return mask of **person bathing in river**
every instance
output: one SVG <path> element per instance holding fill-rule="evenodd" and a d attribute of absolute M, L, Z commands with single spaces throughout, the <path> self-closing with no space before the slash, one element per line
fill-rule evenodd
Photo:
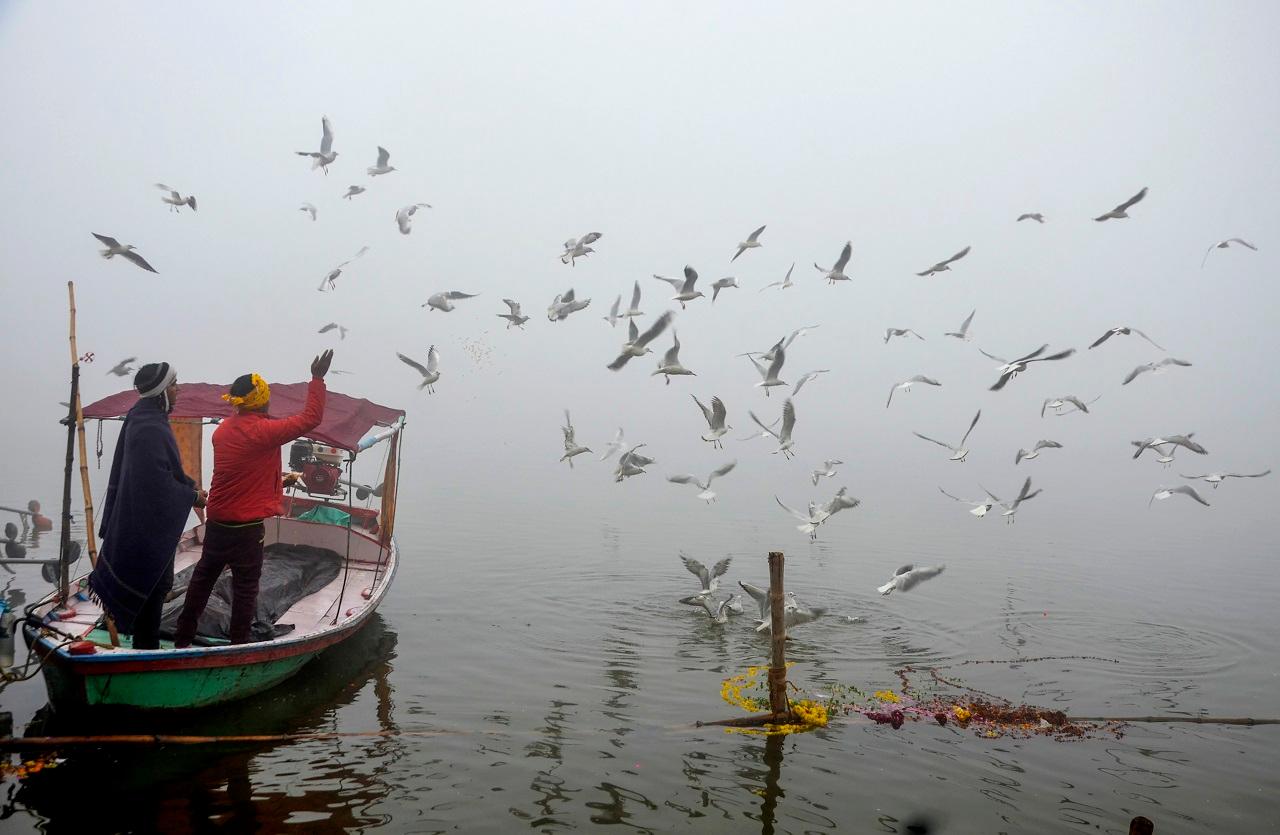
<path fill-rule="evenodd" d="M 185 474 L 168 417 L 177 400 L 176 372 L 167 362 L 142 365 L 133 381 L 140 398 L 125 416 L 116 446 L 103 505 L 99 534 L 103 543 L 88 585 L 119 628 L 132 636 L 133 649 L 158 649 L 162 608 L 173 581 L 173 564 L 177 546 L 192 508 L 205 506 L 206 494 Z"/>
<path fill-rule="evenodd" d="M 326 395 L 325 378 L 334 353 L 330 349 L 313 360 L 304 411 L 281 419 L 269 415 L 270 393 L 268 383 L 255 373 L 237 378 L 223 397 L 235 407 L 235 413 L 224 420 L 213 433 L 214 466 L 208 500 L 207 523 L 202 553 L 188 585 L 185 602 L 176 625 L 175 648 L 189 647 L 213 587 L 225 566 L 232 571 L 232 606 L 229 637 L 232 644 L 248 643 L 255 612 L 263 560 L 264 520 L 283 513 L 283 495 L 281 447 L 313 430 L 323 419 Z"/>

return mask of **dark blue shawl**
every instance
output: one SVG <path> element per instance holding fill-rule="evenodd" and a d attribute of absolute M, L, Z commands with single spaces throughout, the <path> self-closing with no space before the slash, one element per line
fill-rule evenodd
<path fill-rule="evenodd" d="M 159 398 L 141 399 L 126 415 L 116 447 L 103 506 L 99 533 L 102 543 L 97 564 L 88 581 L 91 589 L 120 628 L 130 634 L 142 604 L 164 579 L 171 581 L 175 551 L 196 497 L 194 483 L 183 471 L 176 441 Z"/>

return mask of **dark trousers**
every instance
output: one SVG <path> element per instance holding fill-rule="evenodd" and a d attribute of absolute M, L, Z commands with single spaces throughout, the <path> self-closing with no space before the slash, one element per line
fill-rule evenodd
<path fill-rule="evenodd" d="M 173 571 L 170 565 L 140 609 L 133 626 L 132 645 L 133 649 L 159 649 L 159 630 L 164 603 L 173 583 Z"/>
<path fill-rule="evenodd" d="M 215 584 L 225 567 L 230 567 L 232 574 L 232 605 L 229 640 L 234 644 L 248 643 L 255 610 L 262 567 L 265 527 L 261 522 L 247 525 L 229 526 L 210 521 L 206 527 L 201 557 L 194 569 L 187 590 L 184 606 L 176 625 L 175 647 L 188 647 L 195 635 L 197 624 Z"/>

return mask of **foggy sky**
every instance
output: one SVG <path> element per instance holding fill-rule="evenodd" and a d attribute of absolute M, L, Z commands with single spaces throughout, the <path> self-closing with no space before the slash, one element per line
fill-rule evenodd
<path fill-rule="evenodd" d="M 513 502 L 534 491 L 605 514 L 625 499 L 695 519 L 694 490 L 665 483 L 667 473 L 705 473 L 731 456 L 741 463 L 717 488 L 728 513 L 758 512 L 772 536 L 794 536 L 771 494 L 800 506 L 846 482 L 874 520 L 964 516 L 934 488 L 978 496 L 977 483 L 1011 494 L 1028 473 L 1047 491 L 1020 523 L 1068 527 L 1080 513 L 1142 514 L 1152 489 L 1184 472 L 1262 470 L 1277 463 L 1270 435 L 1279 415 L 1276 269 L 1280 60 L 1272 42 L 1280 17 L 1275 4 L 761 4 L 349 5 L 40 3 L 0 4 L 0 180 L 5 318 L 0 343 L 9 373 L 0 435 L 8 444 L 1 503 L 57 498 L 65 432 L 56 424 L 68 386 L 65 281 L 77 281 L 80 348 L 97 356 L 83 372 L 86 404 L 130 384 L 103 372 L 124 356 L 173 362 L 182 381 L 226 382 L 252 369 L 273 381 L 304 380 L 313 354 L 335 347 L 333 388 L 409 410 L 407 465 L 425 476 L 405 500 Z M 741 351 L 762 350 L 796 326 L 822 323 L 793 346 L 782 377 L 831 368 L 797 397 L 797 460 L 785 463 L 761 440 L 712 452 L 689 393 L 726 400 L 735 439 L 751 429 L 747 407 L 772 420 L 784 398 L 763 396 Z M 605 369 L 626 335 L 599 320 L 638 278 L 647 319 L 675 305 L 684 363 L 699 374 L 667 385 L 649 375 L 671 334 L 617 375 Z M 1263 526 L 1280 484 L 1275 477 L 1224 486 L 1195 522 L 1177 496 L 1141 519 L 1144 526 Z M 603 464 L 561 472 L 558 424 L 571 407 L 581 440 L 599 450 L 619 425 L 660 459 L 648 476 L 614 486 Z M 1212 456 L 1180 455 L 1172 472 L 1130 457 L 1129 439 L 1194 430 Z M 994 365 L 976 349 L 1013 357 L 1044 343 L 1081 350 L 1069 361 L 1035 368 L 994 394 Z M 686 263 L 699 269 L 701 286 L 731 274 L 744 286 L 681 312 L 653 273 L 676 276 Z M 1193 366 L 1119 385 L 1134 365 L 1166 356 L 1133 336 L 1084 351 L 1108 326 L 1135 325 Z M 396 350 L 422 359 L 437 344 L 444 374 L 434 395 L 416 391 L 417 374 L 395 361 Z M 318 147 L 321 115 L 332 118 L 339 158 L 326 177 L 292 152 Z M 94 231 L 135 244 L 160 275 L 98 257 Z M 1091 415 L 1040 419 L 1042 398 L 1069 393 L 1102 398 Z M 963 466 L 909 432 L 957 441 L 976 408 L 984 411 Z M 831 264 L 846 239 L 854 242 L 850 284 L 826 286 L 812 263 Z M 555 325 L 543 313 L 553 296 L 573 286 L 592 306 Z M 562 240 L 600 230 L 597 253 L 570 268 L 557 260 Z M 433 291 L 480 292 L 448 315 L 419 307 Z M 155 181 L 198 196 L 199 212 L 168 213 Z M 812 490 L 807 472 L 829 456 L 848 461 L 843 477 Z M 1145 185 L 1151 192 L 1126 221 L 1091 221 Z M 883 404 L 891 384 L 922 372 L 943 382 Z M 524 331 L 504 331 L 502 297 L 518 299 L 532 318 Z M 1015 450 L 1052 437 L 1068 446 L 1014 468 Z M 950 272 L 924 280 L 913 274 L 969 244 L 973 251 Z M 315 292 L 325 272 L 368 244 L 330 295 Z M 1208 244 L 1238 234 L 1262 249 L 1217 251 L 1199 268 Z M 424 200 L 410 237 L 396 232 L 395 209 Z M 728 263 L 738 241 L 765 222 L 764 246 Z M 369 179 L 377 144 L 388 147 L 396 173 Z M 976 307 L 970 345 L 941 338 Z M 886 326 L 913 327 L 929 340 L 881 342 Z M 758 293 L 795 262 L 796 289 Z M 315 331 L 333 319 L 352 329 L 343 343 Z M 1045 226 L 1013 221 L 1027 210 L 1046 213 Z M 296 208 L 305 200 L 320 207 L 315 224 Z M 350 202 L 338 198 L 353 183 L 369 189 Z"/>

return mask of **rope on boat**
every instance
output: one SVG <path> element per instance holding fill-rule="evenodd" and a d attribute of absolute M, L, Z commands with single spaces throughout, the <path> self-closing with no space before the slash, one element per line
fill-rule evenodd
<path fill-rule="evenodd" d="M 0 671 L 0 694 L 10 684 L 29 680 L 42 670 L 44 664 L 48 657 L 59 650 L 80 639 L 78 637 L 72 636 L 52 648 L 48 654 L 41 656 L 38 651 L 39 643 L 34 643 L 29 649 L 27 658 L 20 669 L 15 667 L 8 670 Z M 38 620 L 28 614 L 26 620 L 38 626 L 42 626 Z M 31 669 L 33 658 L 39 662 Z"/>

